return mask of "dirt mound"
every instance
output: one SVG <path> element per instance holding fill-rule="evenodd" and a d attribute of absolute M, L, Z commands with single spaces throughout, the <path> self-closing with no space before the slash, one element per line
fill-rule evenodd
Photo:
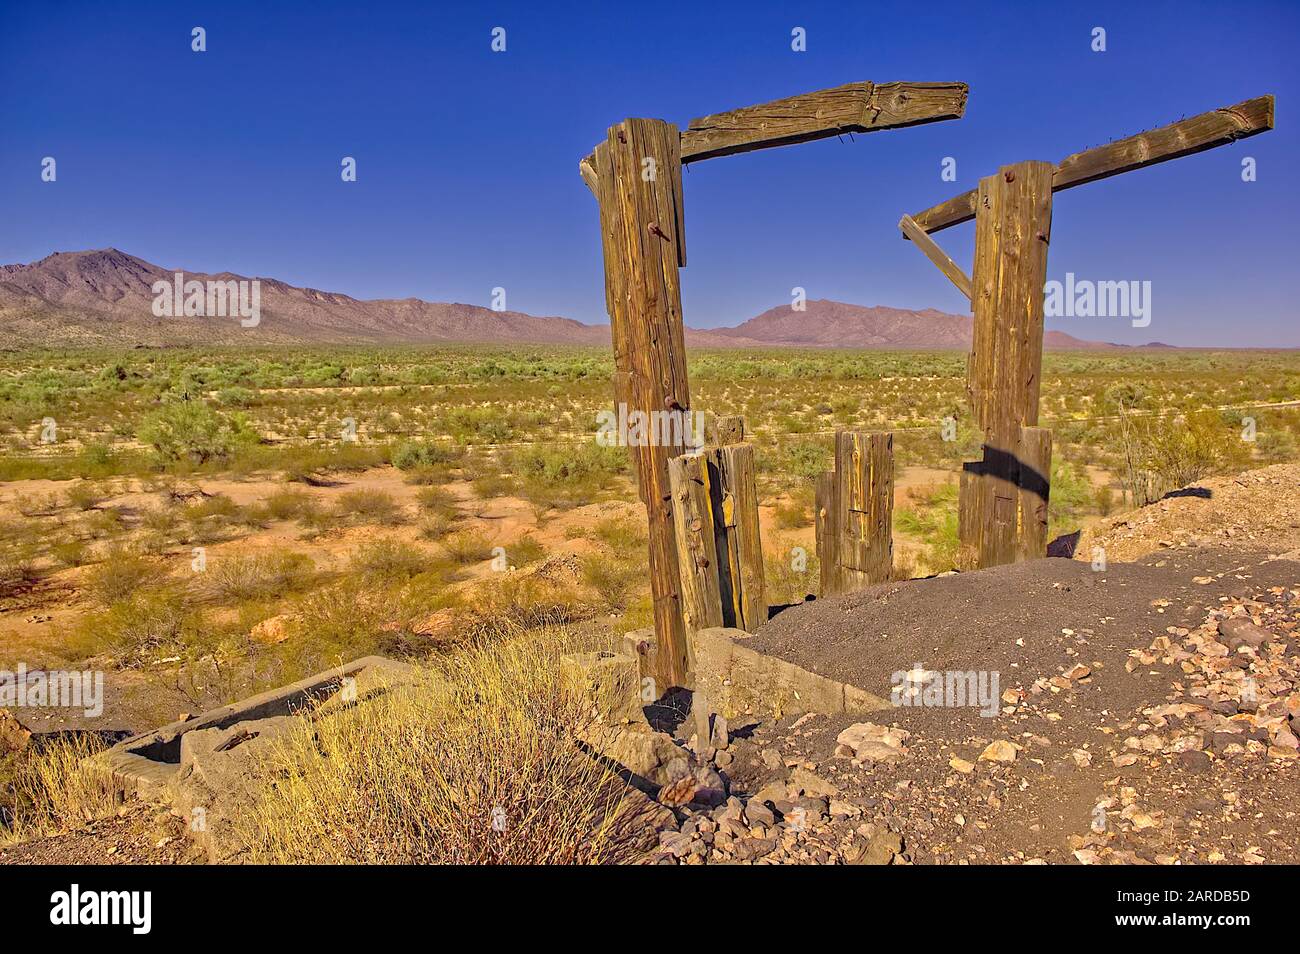
<path fill-rule="evenodd" d="M 940 690 L 877 714 L 864 729 L 854 717 L 815 717 L 755 727 L 751 738 L 768 769 L 734 781 L 753 790 L 799 771 L 816 773 L 838 792 L 842 844 L 851 844 L 858 821 L 898 834 L 904 846 L 894 862 L 1260 863 L 1289 861 L 1300 846 L 1300 821 L 1291 808 L 1300 792 L 1296 737 L 1300 723 L 1300 563 L 1218 546 L 1173 550 L 1099 572 L 1078 561 L 1051 559 L 928 580 L 888 585 L 787 610 L 754 635 L 751 647 L 885 696 L 895 684 Z M 953 697 L 951 675 L 982 677 L 997 701 L 981 715 L 981 699 Z M 884 735 L 902 743 L 900 752 L 861 742 Z"/>
<path fill-rule="evenodd" d="M 1075 556 L 1091 561 L 1094 547 L 1104 547 L 1108 561 L 1127 561 L 1158 550 L 1179 546 L 1216 546 L 1266 548 L 1275 553 L 1300 557 L 1300 463 L 1284 463 L 1229 476 L 1210 478 L 1174 493 L 1153 504 L 1103 521 L 1084 533 Z"/>

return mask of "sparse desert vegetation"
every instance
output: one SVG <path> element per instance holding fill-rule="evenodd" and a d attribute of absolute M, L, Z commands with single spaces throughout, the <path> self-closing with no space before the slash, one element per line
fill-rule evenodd
<path fill-rule="evenodd" d="M 0 664 L 104 667 L 130 692 L 114 700 L 143 728 L 374 653 L 420 663 L 451 689 L 431 699 L 398 697 L 337 724 L 318 742 L 353 766 L 354 778 L 303 768 L 290 787 L 270 792 L 248 841 L 264 860 L 445 860 L 616 860 L 619 839 L 579 836 L 616 830 L 621 789 L 586 761 L 562 757 L 546 727 L 569 719 L 562 697 L 538 688 L 558 647 L 589 645 L 651 624 L 645 521 L 624 451 L 595 444 L 596 413 L 609 403 L 610 358 L 594 349 L 462 347 L 432 349 L 148 350 L 114 353 L 55 352 L 0 355 Z M 953 352 L 703 352 L 692 355 L 692 382 L 699 408 L 745 416 L 755 446 L 769 602 L 795 604 L 818 591 L 812 478 L 828 466 L 836 427 L 891 428 L 895 433 L 894 577 L 900 580 L 943 573 L 957 564 L 957 477 L 961 461 L 977 455 L 978 439 L 963 406 L 963 355 Z M 1298 458 L 1300 359 L 1294 352 L 1134 352 L 1046 354 L 1041 419 L 1055 434 L 1050 522 L 1052 535 L 1083 528 L 1206 477 Z M 92 739 L 7 765 L 3 809 L 8 838 L 49 830 L 112 808 L 115 795 L 70 774 Z M 466 820 L 503 799 L 545 821 L 537 829 L 486 842 Z M 359 814 L 359 783 L 414 814 Z M 364 749 L 366 732 L 411 733 L 412 745 L 384 754 Z M 356 844 L 316 839 L 312 825 L 353 825 Z M 531 787 L 544 782 L 582 795 L 531 802 Z M 456 800 L 480 771 L 484 780 L 468 815 Z M 492 701 L 486 709 L 456 708 L 463 692 Z M 41 421 L 57 420 L 57 441 L 41 441 Z M 295 739 L 283 756 L 292 764 L 307 740 Z"/>

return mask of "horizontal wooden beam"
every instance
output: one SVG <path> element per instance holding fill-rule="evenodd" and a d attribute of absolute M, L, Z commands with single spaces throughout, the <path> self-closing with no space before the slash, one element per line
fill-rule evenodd
<path fill-rule="evenodd" d="M 845 133 L 863 133 L 959 118 L 963 116 L 969 87 L 963 83 L 860 82 L 694 119 L 681 134 L 682 164 L 715 157 L 826 138 Z M 580 161 L 580 173 L 590 188 L 595 191 L 594 153 Z"/>
<path fill-rule="evenodd" d="M 1212 111 L 1069 156 L 1055 167 L 1052 188 L 1055 192 L 1203 151 L 1271 130 L 1274 124 L 1274 96 L 1266 95 Z M 913 216 L 914 222 L 927 233 L 932 233 L 975 218 L 977 190 L 971 190 Z"/>
<path fill-rule="evenodd" d="M 962 117 L 969 89 L 965 83 L 885 83 L 859 82 L 693 119 L 681 133 L 682 163 L 819 139 L 846 133 L 863 133 Z"/>
<path fill-rule="evenodd" d="M 970 301 L 974 291 L 971 280 L 963 271 L 915 221 L 910 215 L 903 215 L 899 223 L 900 229 L 953 283 Z"/>

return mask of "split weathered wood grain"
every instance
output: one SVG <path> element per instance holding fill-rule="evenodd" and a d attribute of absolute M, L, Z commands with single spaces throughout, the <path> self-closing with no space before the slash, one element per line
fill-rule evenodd
<path fill-rule="evenodd" d="M 865 133 L 962 118 L 969 86 L 958 82 L 921 83 L 903 82 L 876 83 L 864 81 L 695 118 L 681 133 L 680 158 L 683 163 L 827 138 L 847 133 Z M 579 162 L 580 176 L 595 195 L 599 170 L 594 151 Z"/>
<path fill-rule="evenodd" d="M 810 141 L 848 133 L 864 133 L 962 117 L 969 89 L 965 83 L 858 82 L 692 119 L 682 133 L 682 162 L 690 162 L 760 149 Z"/>
<path fill-rule="evenodd" d="M 765 570 L 761 541 L 754 447 L 749 443 L 725 444 L 710 451 L 717 470 L 714 516 L 719 529 L 718 555 L 726 569 L 724 582 L 720 589 L 724 599 L 723 624 L 752 633 L 767 619 L 768 605 L 765 582 Z"/>

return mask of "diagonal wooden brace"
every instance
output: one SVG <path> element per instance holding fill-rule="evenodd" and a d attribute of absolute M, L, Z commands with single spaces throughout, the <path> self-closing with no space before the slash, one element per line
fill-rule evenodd
<path fill-rule="evenodd" d="M 899 226 L 902 231 L 940 270 L 965 296 L 969 301 L 972 297 L 972 281 L 962 270 L 914 220 L 911 216 L 904 214 L 900 220 Z"/>

